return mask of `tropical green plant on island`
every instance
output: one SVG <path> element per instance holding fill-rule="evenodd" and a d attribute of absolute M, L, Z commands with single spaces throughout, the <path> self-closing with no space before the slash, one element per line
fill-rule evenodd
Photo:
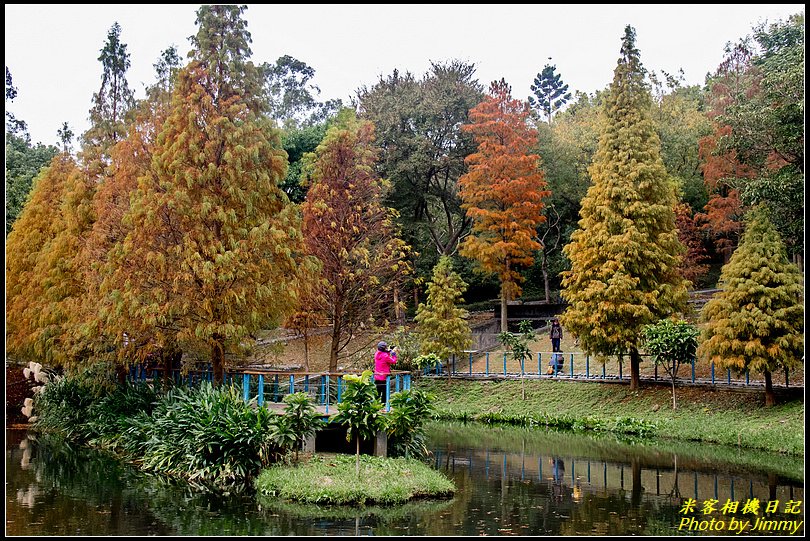
<path fill-rule="evenodd" d="M 524 320 L 518 324 L 518 333 L 502 332 L 498 334 L 498 339 L 504 346 L 508 348 L 514 360 L 518 362 L 521 368 L 521 387 L 522 399 L 526 400 L 524 377 L 524 362 L 531 359 L 532 353 L 528 344 L 535 339 L 535 334 L 530 321 Z"/>
<path fill-rule="evenodd" d="M 304 441 L 318 432 L 322 427 L 324 423 L 321 415 L 317 413 L 309 395 L 303 391 L 284 396 L 283 401 L 286 405 L 284 409 L 284 415 L 278 418 L 270 436 L 278 445 L 286 450 L 294 450 L 294 461 L 298 462 L 298 452 Z"/>
<path fill-rule="evenodd" d="M 342 376 L 346 384 L 338 408 L 338 413 L 329 422 L 343 425 L 347 427 L 346 441 L 351 442 L 354 437 L 356 444 L 356 474 L 359 479 L 360 455 L 360 440 L 369 441 L 374 439 L 379 431 L 385 429 L 385 420 L 382 414 L 383 405 L 378 398 L 376 387 L 371 381 L 372 372 L 367 370 L 360 375 L 348 375 Z"/>
<path fill-rule="evenodd" d="M 656 323 L 648 325 L 642 328 L 643 336 L 643 344 L 646 351 L 653 356 L 654 362 L 662 366 L 671 377 L 672 389 L 672 408 L 676 410 L 675 382 L 679 366 L 683 363 L 687 363 L 694 358 L 698 344 L 697 336 L 701 333 L 696 327 L 682 320 L 664 319 Z"/>
<path fill-rule="evenodd" d="M 719 284 L 720 290 L 703 308 L 701 316 L 705 324 L 698 353 L 701 358 L 723 368 L 730 368 L 739 373 L 749 370 L 762 373 L 765 378 L 765 402 L 768 407 L 776 404 L 772 384 L 772 373 L 777 370 L 794 370 L 803 368 L 804 356 L 804 297 L 803 276 L 796 265 L 790 263 L 784 244 L 764 209 L 758 208 L 749 213 L 743 240 L 722 270 Z"/>
<path fill-rule="evenodd" d="M 427 456 L 428 452 L 425 442 L 425 438 L 423 426 L 425 421 L 431 418 L 433 410 L 432 403 L 435 397 L 428 393 L 418 390 L 409 389 L 392 394 L 390 401 L 391 410 L 386 417 L 386 430 L 389 436 L 388 454 L 392 457 L 403 456 L 407 458 L 414 458 L 421 459 Z"/>

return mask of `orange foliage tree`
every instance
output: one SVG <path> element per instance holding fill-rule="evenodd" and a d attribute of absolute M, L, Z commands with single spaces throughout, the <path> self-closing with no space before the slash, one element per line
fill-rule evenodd
<path fill-rule="evenodd" d="M 47 362 L 54 366 L 74 366 L 83 358 L 82 351 L 84 347 L 77 335 L 76 320 L 72 317 L 85 300 L 85 288 L 77 262 L 86 234 L 92 222 L 91 204 L 93 188 L 72 158 L 65 153 L 53 158 L 52 163 L 36 178 L 30 197 L 7 240 L 6 277 L 6 347 L 9 355 L 23 359 Z"/>
<path fill-rule="evenodd" d="M 307 251 L 318 259 L 322 266 L 320 277 L 310 286 L 307 296 L 302 301 L 302 314 L 318 309 L 332 323 L 329 370 L 336 371 L 338 359 L 357 329 L 384 318 L 384 311 L 392 306 L 394 292 L 411 268 L 407 261 L 410 249 L 398 236 L 398 230 L 395 225 L 396 211 L 383 205 L 383 197 L 388 185 L 374 173 L 379 150 L 374 146 L 374 125 L 367 121 L 359 121 L 347 110 L 329 131 L 314 153 L 306 156 L 305 173 L 312 185 L 302 206 L 304 220 L 303 229 Z"/>
<path fill-rule="evenodd" d="M 545 219 L 542 214 L 543 198 L 549 195 L 542 173 L 539 169 L 540 157 L 530 152 L 537 140 L 537 131 L 527 123 L 530 113 L 528 104 L 520 100 L 512 99 L 510 87 L 502 80 L 492 83 L 488 96 L 470 112 L 471 123 L 461 128 L 473 135 L 478 145 L 478 151 L 465 158 L 470 170 L 459 179 L 459 191 L 467 216 L 473 220 L 472 233 L 461 245 L 460 254 L 476 261 L 484 272 L 497 273 L 501 284 L 501 331 L 507 331 L 507 302 L 521 293 L 519 267 L 533 265 L 535 252 L 543 246 L 536 240 L 536 228 Z"/>
<path fill-rule="evenodd" d="M 706 190 L 709 195 L 709 200 L 705 207 L 705 212 L 696 214 L 695 220 L 712 241 L 716 252 L 723 255 L 724 262 L 728 261 L 739 240 L 743 228 L 742 223 L 743 210 L 739 192 L 733 185 L 734 178 L 751 178 L 756 174 L 753 170 L 740 162 L 734 149 L 718 149 L 718 142 L 731 134 L 731 127 L 716 121 L 734 101 L 734 96 L 751 91 L 751 52 L 745 42 L 727 48 L 725 58 L 719 67 L 711 83 L 708 99 L 709 109 L 707 116 L 714 122 L 714 132 L 699 140 L 699 151 Z"/>

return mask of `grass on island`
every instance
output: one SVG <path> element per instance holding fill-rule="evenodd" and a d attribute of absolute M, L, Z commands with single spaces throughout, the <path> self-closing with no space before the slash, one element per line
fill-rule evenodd
<path fill-rule="evenodd" d="M 630 391 L 628 385 L 586 383 L 550 380 L 526 380 L 526 400 L 521 400 L 521 381 L 474 381 L 437 379 L 433 380 L 421 379 L 414 383 L 414 387 L 436 395 L 435 408 L 439 418 L 466 420 L 529 426 L 549 426 L 630 434 L 723 444 L 795 455 L 804 455 L 804 402 L 800 399 L 784 401 L 772 407 L 764 407 L 762 392 L 713 390 L 683 387 L 676 390 L 678 408 L 673 410 L 671 404 L 671 390 L 665 386 L 644 386 L 636 391 Z"/>
<path fill-rule="evenodd" d="M 260 494 L 274 496 L 283 500 L 327 505 L 398 504 L 421 498 L 448 498 L 456 491 L 453 483 L 443 475 L 418 460 L 401 458 L 387 458 L 364 455 L 360 456 L 360 474 L 358 479 L 355 469 L 355 455 L 316 455 L 293 466 L 278 464 L 262 471 L 256 480 L 255 487 Z"/>

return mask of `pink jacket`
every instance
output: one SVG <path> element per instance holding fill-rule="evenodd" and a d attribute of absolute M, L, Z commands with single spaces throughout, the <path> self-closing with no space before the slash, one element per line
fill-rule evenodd
<path fill-rule="evenodd" d="M 377 351 L 375 355 L 375 362 L 374 379 L 377 381 L 384 381 L 391 371 L 391 365 L 396 364 L 396 352 L 390 353 L 381 351 Z"/>

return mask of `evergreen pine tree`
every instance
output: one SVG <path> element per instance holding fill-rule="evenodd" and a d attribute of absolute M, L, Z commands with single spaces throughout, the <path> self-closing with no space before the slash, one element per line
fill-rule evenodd
<path fill-rule="evenodd" d="M 721 290 L 704 307 L 701 316 L 705 324 L 698 355 L 722 368 L 731 368 L 738 372 L 751 371 L 762 373 L 765 378 L 766 406 L 775 404 L 771 374 L 778 369 L 793 370 L 802 368 L 804 349 L 804 318 L 802 275 L 797 266 L 789 262 L 784 244 L 764 209 L 760 208 L 749 213 L 747 226 L 742 241 L 722 270 L 719 285 Z"/>
<path fill-rule="evenodd" d="M 553 114 L 569 101 L 572 96 L 568 89 L 568 84 L 563 83 L 561 75 L 555 72 L 557 66 L 546 64 L 541 72 L 537 74 L 530 88 L 535 95 L 528 98 L 528 102 L 530 106 L 537 111 L 544 114 L 550 125 Z"/>
<path fill-rule="evenodd" d="M 94 94 L 90 117 L 91 126 L 82 136 L 83 142 L 81 154 L 83 164 L 89 176 L 94 177 L 105 174 L 104 168 L 109 165 L 111 148 L 125 136 L 127 131 L 126 120 L 128 112 L 134 105 L 134 92 L 129 88 L 126 75 L 130 65 L 130 58 L 126 44 L 121 41 L 121 27 L 116 21 L 108 32 L 107 39 L 98 59 L 103 67 L 101 85 L 98 92 Z"/>
<path fill-rule="evenodd" d="M 575 335 L 586 352 L 601 355 L 630 353 L 631 363 L 631 389 L 639 386 L 639 348 L 642 327 L 666 317 L 685 306 L 687 298 L 686 286 L 678 271 L 683 247 L 678 239 L 673 208 L 676 203 L 676 189 L 664 167 L 660 154 L 660 143 L 650 114 L 651 96 L 644 82 L 644 72 L 635 43 L 635 32 L 629 25 L 625 31 L 620 57 L 605 105 L 605 120 L 595 157 L 589 171 L 593 183 L 582 203 L 579 227 L 564 250 L 571 262 L 571 270 L 563 273 L 563 296 L 570 305 L 561 318 L 561 323 Z"/>

